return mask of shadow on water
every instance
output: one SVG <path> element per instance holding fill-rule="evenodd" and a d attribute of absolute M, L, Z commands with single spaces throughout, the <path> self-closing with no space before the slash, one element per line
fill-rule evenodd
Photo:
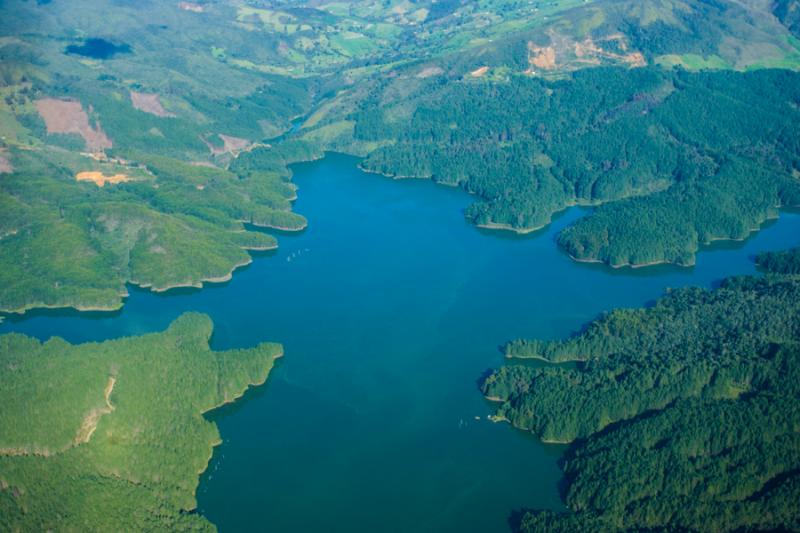
<path fill-rule="evenodd" d="M 296 230 L 271 227 L 260 226 L 249 223 L 244 223 L 245 230 L 262 233 L 278 237 L 287 237 L 291 238 L 296 237 L 300 237 L 308 230 L 308 226 Z"/>
<path fill-rule="evenodd" d="M 122 308 L 114 310 L 104 311 L 100 310 L 96 311 L 82 311 L 72 308 L 67 307 L 63 308 L 37 308 L 29 310 L 23 313 L 1 314 L 0 315 L 4 320 L 11 324 L 18 324 L 36 318 L 49 318 L 53 319 L 66 318 L 78 318 L 90 320 L 101 320 L 119 318 L 122 314 L 124 307 L 124 303 Z"/>

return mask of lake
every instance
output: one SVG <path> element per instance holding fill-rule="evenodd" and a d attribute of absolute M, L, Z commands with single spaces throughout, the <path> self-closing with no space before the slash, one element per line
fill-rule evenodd
<path fill-rule="evenodd" d="M 131 53 L 131 47 L 124 43 L 119 45 L 101 38 L 88 38 L 82 45 L 75 44 L 69 45 L 65 48 L 65 52 L 69 54 L 73 54 L 100 60 L 110 59 L 118 54 Z"/>
<path fill-rule="evenodd" d="M 744 243 L 716 244 L 700 252 L 695 268 L 663 266 L 633 271 L 573 262 L 555 246 L 556 232 L 589 211 L 572 208 L 545 230 L 526 236 L 477 229 L 464 220 L 463 209 L 473 200 L 462 191 L 419 180 L 394 181 L 357 170 L 357 159 L 331 154 L 325 160 L 293 166 L 300 191 L 294 210 L 308 217 L 310 226 L 299 234 L 279 234 L 279 250 L 258 256 L 253 264 L 237 272 L 229 283 L 198 290 L 176 290 L 160 296 L 134 287 L 123 310 L 109 315 L 44 310 L 0 323 L 0 332 L 19 331 L 44 339 L 56 334 L 76 343 L 161 330 L 184 311 L 208 312 L 217 326 L 211 343 L 218 349 L 250 346 L 264 340 L 284 343 L 285 353 L 265 386 L 250 390 L 243 400 L 210 414 L 224 437 L 198 487 L 199 510 L 223 531 L 273 531 L 507 531 L 510 514 L 523 508 L 562 508 L 558 492 L 560 446 L 543 446 L 532 436 L 486 419 L 494 409 L 481 395 L 477 384 L 489 369 L 505 364 L 499 346 L 516 337 L 550 338 L 567 335 L 604 311 L 647 304 L 671 287 L 694 285 L 710 287 L 725 276 L 756 272 L 751 258 L 759 251 L 785 249 L 800 244 L 800 214 L 786 213 Z"/>

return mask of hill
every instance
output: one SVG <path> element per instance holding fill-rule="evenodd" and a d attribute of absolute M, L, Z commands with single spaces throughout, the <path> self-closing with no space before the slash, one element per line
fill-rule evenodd
<path fill-rule="evenodd" d="M 599 206 L 594 215 L 563 232 L 558 242 L 575 258 L 620 266 L 670 262 L 690 265 L 700 244 L 720 238 L 743 238 L 784 205 L 796 205 L 797 141 L 796 137 L 798 48 L 795 1 L 752 0 L 652 1 L 613 0 L 532 2 L 464 1 L 314 2 L 266 0 L 174 3 L 91 0 L 77 7 L 63 2 L 13 2 L 4 3 L 0 39 L 0 311 L 19 312 L 38 307 L 119 308 L 131 283 L 158 290 L 224 280 L 252 258 L 249 251 L 275 248 L 275 237 L 257 229 L 301 230 L 308 222 L 291 210 L 295 192 L 288 165 L 334 150 L 365 156 L 364 168 L 392 175 L 415 175 L 462 186 L 479 197 L 467 214 L 478 225 L 528 231 L 547 224 L 554 213 L 576 204 Z"/>

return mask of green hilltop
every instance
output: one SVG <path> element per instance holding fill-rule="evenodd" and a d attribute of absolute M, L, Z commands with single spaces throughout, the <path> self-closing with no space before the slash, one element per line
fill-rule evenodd
<path fill-rule="evenodd" d="M 203 418 L 206 412 L 239 398 L 249 386 L 263 383 L 282 350 L 281 345 L 265 343 L 251 349 L 214 352 L 207 346 L 213 327 L 206 315 L 184 314 L 162 333 L 73 346 L 56 337 L 44 343 L 20 334 L 0 335 L 0 424 L 4 429 L 0 439 L 0 529 L 11 531 L 59 531 L 210 530 L 214 527 L 197 513 L 188 512 L 196 507 L 195 494 L 199 474 L 206 468 L 214 446 L 221 440 L 215 424 Z"/>

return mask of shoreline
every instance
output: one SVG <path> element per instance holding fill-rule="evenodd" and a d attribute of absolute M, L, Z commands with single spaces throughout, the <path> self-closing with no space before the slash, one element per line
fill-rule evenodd
<path fill-rule="evenodd" d="M 213 277 L 206 277 L 202 278 L 197 281 L 184 282 L 180 282 L 162 287 L 154 287 L 153 284 L 145 284 L 131 280 L 131 283 L 141 288 L 150 290 L 155 293 L 164 293 L 170 290 L 180 288 L 203 288 L 205 283 L 223 283 L 231 280 L 235 271 L 240 268 L 253 263 L 253 258 L 248 256 L 248 259 L 234 265 L 228 273 L 221 276 Z"/>
<path fill-rule="evenodd" d="M 282 344 L 277 344 L 279 348 L 278 352 L 272 356 L 272 364 L 266 372 L 263 378 L 259 381 L 250 382 L 243 388 L 239 394 L 200 413 L 200 417 L 205 417 L 205 415 L 224 406 L 237 402 L 250 390 L 264 385 L 272 372 L 275 361 L 284 357 L 285 352 Z M 197 473 L 197 480 L 192 490 L 192 496 L 194 500 L 194 508 L 185 510 L 189 511 L 193 511 L 197 509 L 197 491 L 200 485 L 200 476 L 207 470 L 214 455 L 215 449 L 223 443 L 217 424 L 209 421 L 217 429 L 217 439 L 210 444 L 210 451 L 207 459 L 204 465 Z"/>
<path fill-rule="evenodd" d="M 121 302 L 112 306 L 88 306 L 69 304 L 27 304 L 22 307 L 11 310 L 0 309 L 0 324 L 7 315 L 16 315 L 23 316 L 30 311 L 41 310 L 73 310 L 80 313 L 89 312 L 96 312 L 109 313 L 119 311 L 125 306 L 124 300 L 130 295 L 127 289 L 120 293 Z M 195 282 L 181 282 L 161 287 L 154 287 L 152 283 L 144 283 L 131 279 L 125 282 L 142 289 L 148 290 L 154 293 L 161 294 L 173 289 L 182 288 L 193 288 L 202 289 L 205 283 L 214 284 L 223 283 L 231 280 L 236 270 L 249 265 L 254 261 L 252 257 L 248 257 L 248 259 L 235 264 L 227 274 L 215 277 L 205 277 Z M 253 251 L 269 251 L 277 249 L 278 244 L 266 247 L 259 246 L 253 247 L 243 247 L 244 250 Z"/>
<path fill-rule="evenodd" d="M 580 263 L 599 264 L 603 264 L 615 269 L 629 268 L 634 269 L 660 265 L 670 265 L 680 267 L 690 268 L 696 266 L 696 255 L 702 251 L 702 247 L 709 247 L 714 245 L 714 243 L 735 242 L 744 242 L 751 238 L 754 234 L 762 230 L 762 226 L 766 223 L 780 219 L 780 211 L 773 216 L 767 216 L 754 227 L 748 228 L 746 234 L 740 237 L 722 236 L 713 236 L 703 241 L 698 240 L 698 247 L 693 252 L 693 256 L 690 263 L 682 263 L 672 260 L 664 259 L 642 263 L 625 263 L 615 265 L 601 259 L 593 258 L 578 258 L 567 251 L 567 255 L 573 260 Z M 795 206 L 776 206 L 777 210 L 784 209 L 791 209 Z"/>
<path fill-rule="evenodd" d="M 755 227 L 748 229 L 746 234 L 742 237 L 714 236 L 704 241 L 698 241 L 699 245 L 690 262 L 686 263 L 665 259 L 640 263 L 634 263 L 612 264 L 601 259 L 591 258 L 578 258 L 572 254 L 567 252 L 570 259 L 580 263 L 594 263 L 603 264 L 614 269 L 622 269 L 626 268 L 637 269 L 661 265 L 671 265 L 690 268 L 696 265 L 696 256 L 702 246 L 709 246 L 716 242 L 744 242 L 761 229 L 764 223 L 779 219 L 781 209 L 796 207 L 789 205 L 776 205 L 775 208 L 779 211 L 773 216 L 766 215 Z M 555 216 L 571 208 L 580 206 L 587 207 L 595 207 L 607 202 L 596 201 L 592 202 L 582 202 L 576 199 L 557 211 L 552 212 L 548 222 L 537 226 L 520 228 L 505 223 L 489 222 L 481 224 L 475 223 L 473 219 L 469 221 L 478 228 L 494 231 L 507 231 L 519 235 L 527 235 L 544 229 L 551 225 Z M 392 174 L 385 172 L 366 168 L 360 162 L 356 167 L 365 173 L 380 175 L 393 180 L 413 179 L 428 180 L 438 185 L 445 185 L 451 187 L 460 187 L 459 183 L 453 184 L 435 181 L 432 176 L 409 176 Z M 471 196 L 475 196 L 475 194 L 462 187 L 464 191 Z"/>
<path fill-rule="evenodd" d="M 79 312 L 112 312 L 119 311 L 124 305 L 124 300 L 119 303 L 109 306 L 99 306 L 89 305 L 89 306 L 70 304 L 27 304 L 21 307 L 13 309 L 0 309 L 0 321 L 1 323 L 5 315 L 17 315 L 21 316 L 31 311 L 40 310 L 61 310 L 70 309 Z M 123 300 L 129 296 L 129 292 L 126 290 L 118 295 Z"/>
<path fill-rule="evenodd" d="M 556 366 L 565 365 L 586 362 L 590 359 L 587 358 L 575 358 L 556 361 L 539 356 L 528 356 L 520 355 L 506 354 L 505 358 L 509 360 L 530 361 L 539 361 L 548 365 Z"/>
<path fill-rule="evenodd" d="M 361 161 L 356 166 L 357 169 L 367 174 L 379 175 L 393 180 L 413 179 L 428 180 L 432 180 L 432 176 L 427 177 L 413 176 L 405 176 L 393 174 L 389 174 L 381 171 L 369 169 L 363 166 Z"/>
<path fill-rule="evenodd" d="M 489 230 L 500 231 L 509 231 L 519 235 L 526 235 L 538 231 L 547 227 L 549 223 L 534 227 L 528 228 L 516 228 L 508 224 L 489 222 L 490 223 L 478 224 L 474 224 L 476 227 Z"/>
<path fill-rule="evenodd" d="M 634 269 L 644 268 L 652 266 L 663 265 L 670 265 L 687 268 L 693 267 L 696 264 L 694 260 L 690 263 L 686 264 L 668 260 L 660 260 L 641 263 L 632 263 L 612 264 L 601 259 L 591 258 L 579 258 L 567 252 L 568 257 L 572 260 L 579 263 L 594 264 L 601 264 L 609 267 L 613 269 L 623 269 L 627 268 Z"/>
<path fill-rule="evenodd" d="M 269 246 L 255 246 L 245 247 L 242 249 L 249 251 L 259 251 L 257 252 L 265 251 L 269 251 L 278 249 L 278 245 L 276 242 L 276 244 Z"/>
<path fill-rule="evenodd" d="M 307 229 L 308 225 L 308 221 L 306 219 L 300 226 L 294 227 L 282 226 L 270 224 L 261 224 L 250 221 L 244 220 L 240 220 L 239 222 L 244 224 L 248 224 L 256 228 L 261 229 L 274 229 L 279 231 L 288 232 L 299 232 Z"/>
<path fill-rule="evenodd" d="M 530 429 L 518 426 L 505 416 L 496 414 L 487 415 L 488 420 L 494 423 L 507 423 L 517 430 L 532 434 L 540 443 L 548 445 L 568 445 L 574 442 L 577 439 L 569 440 L 549 439 L 541 437 Z M 484 397 L 492 402 L 491 397 Z"/>
<path fill-rule="evenodd" d="M 435 184 L 452 188 L 460 188 L 470 196 L 476 196 L 476 194 L 462 187 L 460 183 L 452 183 L 437 181 L 431 176 L 399 175 L 395 174 L 389 174 L 381 171 L 369 169 L 358 163 L 357 168 L 363 172 L 368 174 L 379 175 L 395 181 L 408 180 L 425 180 L 430 181 Z M 516 228 L 508 224 L 491 222 L 483 224 L 476 223 L 471 219 L 465 216 L 470 223 L 479 228 L 493 230 L 510 231 L 520 235 L 523 235 L 535 232 L 545 228 L 552 223 L 552 214 L 549 222 L 541 225 L 529 228 Z M 573 203 L 565 207 L 565 209 L 579 205 L 578 203 Z M 552 213 L 554 214 L 561 213 L 564 209 Z"/>

